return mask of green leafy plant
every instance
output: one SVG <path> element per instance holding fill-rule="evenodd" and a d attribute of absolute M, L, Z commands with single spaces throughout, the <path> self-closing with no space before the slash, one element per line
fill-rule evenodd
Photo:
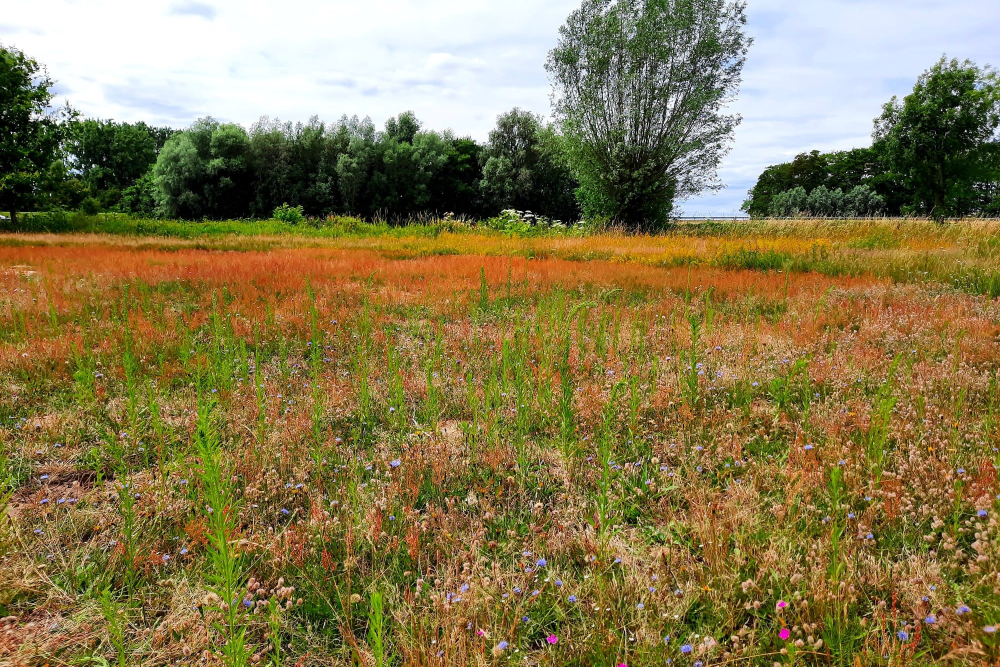
<path fill-rule="evenodd" d="M 99 599 L 101 610 L 106 622 L 111 644 L 115 652 L 117 667 L 126 667 L 129 663 L 125 633 L 127 621 L 122 607 L 114 598 L 110 588 L 103 590 Z"/>
<path fill-rule="evenodd" d="M 287 224 L 296 225 L 305 221 L 304 209 L 301 205 L 293 207 L 286 203 L 284 203 L 273 210 L 273 216 L 274 219 Z"/>
<path fill-rule="evenodd" d="M 367 641 L 375 661 L 375 667 L 384 667 L 391 663 L 391 655 L 388 650 L 387 641 L 388 630 L 384 608 L 384 599 L 382 593 L 373 590 L 370 600 L 368 619 Z"/>
<path fill-rule="evenodd" d="M 220 455 L 220 443 L 213 416 L 216 402 L 200 396 L 197 415 L 196 448 L 202 464 L 201 476 L 205 505 L 205 517 L 207 521 L 208 554 L 211 565 L 209 574 L 210 590 L 215 596 L 215 608 L 221 615 L 222 621 L 213 625 L 222 638 L 219 651 L 227 667 L 242 667 L 249 664 L 250 652 L 246 644 L 247 629 L 244 620 L 243 590 L 246 576 L 242 559 L 237 549 L 234 538 L 238 530 L 239 501 L 230 477 L 224 472 Z"/>

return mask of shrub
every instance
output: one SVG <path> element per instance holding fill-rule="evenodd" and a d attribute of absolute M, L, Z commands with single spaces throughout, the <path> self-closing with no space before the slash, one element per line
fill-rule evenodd
<path fill-rule="evenodd" d="M 285 203 L 275 209 L 273 213 L 273 218 L 278 221 L 293 225 L 301 223 L 305 220 L 304 210 L 302 206 L 292 207 Z"/>
<path fill-rule="evenodd" d="M 846 194 L 844 200 L 845 215 L 852 217 L 868 217 L 880 215 L 885 212 L 885 202 L 884 198 L 877 194 L 868 185 L 859 185 Z"/>
<path fill-rule="evenodd" d="M 770 216 L 779 218 L 794 217 L 807 211 L 809 197 L 806 190 L 800 186 L 793 189 L 785 191 L 773 197 L 770 208 Z"/>
<path fill-rule="evenodd" d="M 91 216 L 96 215 L 100 212 L 101 208 L 100 202 L 95 197 L 87 197 L 81 202 L 80 211 L 86 215 L 90 215 Z"/>

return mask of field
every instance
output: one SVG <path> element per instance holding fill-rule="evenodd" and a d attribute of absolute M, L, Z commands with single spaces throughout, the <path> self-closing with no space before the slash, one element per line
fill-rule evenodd
<path fill-rule="evenodd" d="M 897 665 L 1000 660 L 1000 485 L 997 480 L 1000 399 L 1000 223 L 846 222 L 692 225 L 658 236 L 599 235 L 522 237 L 428 225 L 413 230 L 316 234 L 49 234 L 0 236 L 0 665 L 536 665 L 709 667 L 715 665 Z"/>

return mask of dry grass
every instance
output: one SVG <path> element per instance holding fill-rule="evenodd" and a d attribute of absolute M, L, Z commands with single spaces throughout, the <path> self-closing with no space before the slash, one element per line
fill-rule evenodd
<path fill-rule="evenodd" d="M 466 232 L 424 237 L 142 239 L 110 236 L 10 236 L 0 239 L 0 500 L 0 617 L 0 664 L 550 665 L 895 664 L 996 660 L 1000 597 L 996 478 L 1000 264 L 996 223 L 897 226 L 883 222 L 793 224 L 767 221 L 750 229 L 683 227 L 667 235 L 520 238 Z"/>

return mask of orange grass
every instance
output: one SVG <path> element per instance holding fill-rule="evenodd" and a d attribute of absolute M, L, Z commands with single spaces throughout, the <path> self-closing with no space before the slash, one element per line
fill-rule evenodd
<path fill-rule="evenodd" d="M 901 230 L 875 223 L 795 229 L 774 222 L 755 237 L 683 229 L 663 237 L 513 238 L 465 233 L 426 238 L 214 239 L 204 243 L 77 236 L 20 238 L 0 246 L 0 494 L 7 516 L 0 528 L 0 664 L 94 664 L 465 665 L 647 665 L 898 664 L 998 660 L 993 624 L 1000 623 L 997 424 L 1000 311 L 997 300 L 955 287 L 956 271 L 992 267 L 991 228 Z M 237 611 L 221 597 L 217 531 L 233 551 Z M 231 505 L 210 508 L 212 484 L 228 490 Z M 759 271 L 741 267 L 776 255 L 784 259 Z M 222 468 L 216 479 L 207 474 L 214 455 Z M 385 601 L 380 625 L 375 594 Z"/>

